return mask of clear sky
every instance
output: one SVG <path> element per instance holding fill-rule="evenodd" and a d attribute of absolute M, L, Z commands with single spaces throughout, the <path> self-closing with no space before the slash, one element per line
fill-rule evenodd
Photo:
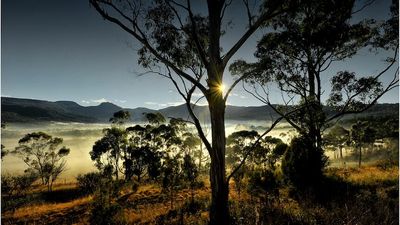
<path fill-rule="evenodd" d="M 53 101 L 62 100 L 71 100 L 83 105 L 96 105 L 103 101 L 109 101 L 121 106 L 131 108 L 138 107 L 161 108 L 182 103 L 182 99 L 176 92 L 169 80 L 152 75 L 138 76 L 143 71 L 137 64 L 136 50 L 140 47 L 132 38 L 118 27 L 102 19 L 94 9 L 90 7 L 88 0 L 2 0 L 1 11 L 1 95 L 6 96 L 47 100 Z M 362 50 L 354 59 L 333 66 L 326 74 L 334 74 L 338 70 L 348 69 L 361 74 L 373 74 L 385 66 L 381 60 L 384 55 L 374 55 Z M 259 101 L 246 94 L 239 85 L 228 100 L 228 104 L 239 105 L 261 105 Z M 387 17 L 390 0 L 379 0 L 363 12 L 363 16 L 367 15 L 379 19 Z M 256 41 L 262 36 L 261 31 L 253 37 L 238 53 L 236 58 L 252 59 Z M 237 7 L 233 7 L 227 17 L 232 17 L 234 27 L 243 27 L 241 16 L 242 12 Z M 228 46 L 239 38 L 241 30 L 237 31 L 229 29 L 223 40 L 224 45 Z M 384 96 L 379 102 L 399 102 L 398 88 Z M 226 73 L 224 82 L 229 83 L 233 81 L 230 75 Z M 390 79 L 391 73 L 384 76 L 383 81 Z M 329 80 L 326 75 L 323 82 L 328 84 Z"/>

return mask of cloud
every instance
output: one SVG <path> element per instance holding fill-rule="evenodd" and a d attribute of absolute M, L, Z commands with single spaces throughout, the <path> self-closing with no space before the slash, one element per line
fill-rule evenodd
<path fill-rule="evenodd" d="M 104 98 L 100 98 L 102 99 L 91 100 L 91 102 L 96 103 L 110 102 L 106 99 Z"/>
<path fill-rule="evenodd" d="M 99 99 L 83 100 L 81 100 L 81 103 L 86 104 L 97 104 L 107 102 L 112 102 L 110 101 L 105 98 L 101 98 Z M 115 102 L 118 102 L 123 103 L 127 101 L 122 100 L 115 100 Z"/>

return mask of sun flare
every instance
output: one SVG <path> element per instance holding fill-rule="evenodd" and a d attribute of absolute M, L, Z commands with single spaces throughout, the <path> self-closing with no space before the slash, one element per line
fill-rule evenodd
<path fill-rule="evenodd" d="M 222 83 L 218 86 L 218 90 L 222 93 L 224 93 L 225 89 L 225 85 Z"/>

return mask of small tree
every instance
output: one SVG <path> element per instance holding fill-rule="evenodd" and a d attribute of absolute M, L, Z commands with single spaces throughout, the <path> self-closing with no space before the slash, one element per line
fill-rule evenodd
<path fill-rule="evenodd" d="M 343 158 L 343 154 L 342 152 L 343 148 L 349 140 L 349 136 L 350 132 L 341 126 L 337 125 L 336 124 L 324 137 L 323 135 L 324 144 L 327 145 L 332 145 L 338 148 L 341 160 Z"/>
<path fill-rule="evenodd" d="M 183 176 L 185 181 L 188 182 L 191 189 L 191 197 L 192 203 L 194 200 L 194 190 L 196 186 L 197 176 L 198 178 L 199 172 L 199 171 L 194 161 L 190 155 L 188 154 L 186 154 L 183 159 Z"/>
<path fill-rule="evenodd" d="M 48 191 L 52 191 L 52 186 L 54 182 L 58 177 L 66 168 L 66 162 L 64 158 L 66 156 L 70 153 L 70 149 L 69 149 L 64 146 L 58 149 L 58 146 L 62 144 L 63 140 L 62 138 L 54 137 L 42 132 L 35 132 L 27 134 L 19 140 L 19 146 L 16 147 L 14 153 L 18 155 L 25 163 L 29 168 L 38 173 L 39 177 L 41 178 L 42 184 L 47 185 Z"/>
<path fill-rule="evenodd" d="M 92 160 L 96 162 L 96 167 L 101 170 L 102 170 L 109 165 L 112 166 L 115 176 L 118 181 L 119 167 L 121 156 L 121 149 L 126 148 L 126 134 L 124 130 L 117 127 L 110 127 L 112 128 L 107 128 L 103 130 L 104 136 L 100 140 L 96 141 L 92 148 L 92 151 L 89 152 Z"/>
<path fill-rule="evenodd" d="M 359 121 L 351 126 L 351 139 L 354 146 L 359 152 L 359 158 L 358 163 L 360 168 L 361 167 L 362 157 L 362 146 L 365 144 L 370 144 L 374 142 L 375 140 L 375 135 L 376 131 L 372 128 L 371 128 L 367 122 L 363 122 Z"/>
<path fill-rule="evenodd" d="M 171 157 L 168 156 L 164 158 L 164 163 L 162 169 L 162 185 L 163 191 L 168 193 L 170 198 L 171 209 L 172 207 L 173 209 L 173 203 L 175 191 L 179 189 L 182 179 L 182 175 L 181 166 L 179 160 L 179 155 L 175 155 L 177 156 Z"/>
<path fill-rule="evenodd" d="M 314 147 L 306 137 L 301 136 L 297 138 L 293 139 L 289 147 L 285 153 L 283 157 L 282 164 L 282 170 L 283 174 L 287 181 L 293 185 L 299 190 L 305 190 L 309 188 L 314 186 L 317 182 L 321 181 L 323 174 L 322 172 L 327 163 L 327 159 L 320 148 Z"/>
<path fill-rule="evenodd" d="M 121 126 L 123 125 L 130 120 L 131 115 L 130 115 L 129 111 L 121 110 L 114 113 L 112 118 L 109 119 L 109 121 L 113 124 L 115 124 Z"/>

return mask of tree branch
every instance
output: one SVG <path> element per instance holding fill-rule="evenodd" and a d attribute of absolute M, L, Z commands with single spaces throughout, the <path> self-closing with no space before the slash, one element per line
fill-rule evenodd
<path fill-rule="evenodd" d="M 90 0 L 91 5 L 96 9 L 103 18 L 117 25 L 127 32 L 140 42 L 158 59 L 167 66 L 171 68 L 179 75 L 183 77 L 190 82 L 196 86 L 204 93 L 205 93 L 207 89 L 198 81 L 194 78 L 188 74 L 179 69 L 176 65 L 164 57 L 156 50 L 152 47 L 142 32 L 140 30 L 141 35 L 129 28 L 119 20 L 116 18 L 112 16 L 108 15 L 108 14 L 105 10 L 100 7 L 99 2 L 101 0 Z M 132 24 L 136 27 L 138 27 L 137 23 L 134 21 Z"/>

